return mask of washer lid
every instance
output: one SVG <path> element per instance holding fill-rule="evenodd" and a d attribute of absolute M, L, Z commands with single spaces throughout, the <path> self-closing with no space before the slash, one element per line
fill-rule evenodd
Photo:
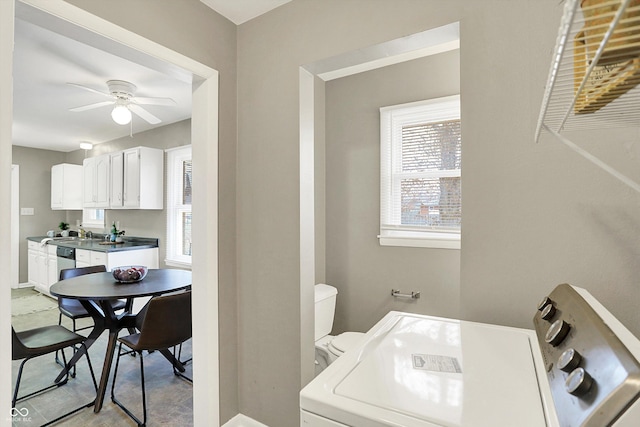
<path fill-rule="evenodd" d="M 365 334 L 358 332 L 345 332 L 335 337 L 335 338 L 330 341 L 329 345 L 329 349 L 333 354 L 340 355 L 345 352 L 354 347 L 361 341 Z"/>
<path fill-rule="evenodd" d="M 346 425 L 377 427 L 397 426 L 416 427 L 486 427 L 505 426 L 534 427 L 547 426 L 544 400 L 548 395 L 537 381 L 536 361 L 543 367 L 533 331 L 404 313 L 391 312 L 367 333 L 357 345 L 340 357 L 305 387 L 300 394 L 300 409 Z"/>

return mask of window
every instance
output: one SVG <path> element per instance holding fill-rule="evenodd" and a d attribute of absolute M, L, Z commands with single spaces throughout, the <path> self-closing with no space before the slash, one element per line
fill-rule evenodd
<path fill-rule="evenodd" d="M 391 246 L 409 246 L 460 249 L 461 209 L 461 139 L 460 96 L 456 95 L 419 102 L 381 108 L 381 199 L 380 244 Z"/>
<path fill-rule="evenodd" d="M 104 209 L 89 209 L 85 208 L 83 211 L 82 227 L 86 229 L 87 228 L 91 228 L 103 230 L 105 225 L 104 214 Z"/>
<path fill-rule="evenodd" d="M 185 267 L 191 265 L 192 235 L 191 225 L 192 205 L 192 153 L 190 145 L 167 150 L 167 250 L 165 262 L 169 265 Z"/>

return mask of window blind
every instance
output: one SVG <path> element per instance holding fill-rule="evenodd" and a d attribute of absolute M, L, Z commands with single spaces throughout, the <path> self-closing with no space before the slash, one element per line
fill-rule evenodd
<path fill-rule="evenodd" d="M 381 234 L 386 230 L 428 231 L 433 232 L 459 233 L 461 225 L 461 129 L 459 107 L 459 97 L 455 96 L 401 108 L 395 107 L 386 107 L 381 110 Z"/>

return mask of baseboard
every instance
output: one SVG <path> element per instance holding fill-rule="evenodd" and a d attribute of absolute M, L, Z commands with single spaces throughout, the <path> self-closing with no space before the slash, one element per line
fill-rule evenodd
<path fill-rule="evenodd" d="M 12 289 L 28 288 L 29 287 L 33 288 L 34 286 L 28 282 L 24 282 L 26 283 L 20 283 L 16 286 L 11 286 Z"/>
<path fill-rule="evenodd" d="M 238 414 L 222 426 L 225 427 L 269 427 L 242 414 Z"/>

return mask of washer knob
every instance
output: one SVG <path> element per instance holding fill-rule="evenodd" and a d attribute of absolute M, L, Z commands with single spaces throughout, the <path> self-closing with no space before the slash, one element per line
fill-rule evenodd
<path fill-rule="evenodd" d="M 562 319 L 558 319 L 550 326 L 546 333 L 545 337 L 545 341 L 553 346 L 556 346 L 562 342 L 567 335 L 570 329 L 570 325 Z"/>
<path fill-rule="evenodd" d="M 569 348 L 563 352 L 560 356 L 558 360 L 557 365 L 562 371 L 567 372 L 571 372 L 578 367 L 583 357 L 573 348 Z"/>
<path fill-rule="evenodd" d="M 541 314 L 542 319 L 550 321 L 556 313 L 556 309 L 552 303 L 551 303 L 549 304 L 548 304 L 542 309 Z"/>
<path fill-rule="evenodd" d="M 537 309 L 540 311 L 541 311 L 548 305 L 553 303 L 553 301 L 547 296 L 545 296 L 540 302 Z"/>
<path fill-rule="evenodd" d="M 586 394 L 592 387 L 593 381 L 592 377 L 582 368 L 577 368 L 569 375 L 565 383 L 566 391 L 573 395 L 578 396 L 582 396 Z"/>

